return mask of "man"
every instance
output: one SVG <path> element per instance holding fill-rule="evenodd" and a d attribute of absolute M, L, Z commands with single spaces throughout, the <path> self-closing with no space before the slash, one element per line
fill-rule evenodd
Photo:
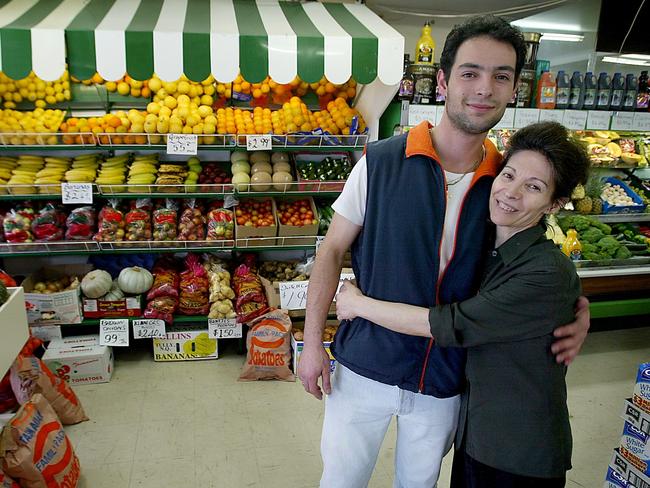
<path fill-rule="evenodd" d="M 500 120 L 509 101 L 513 96 L 526 52 L 521 32 L 496 17 L 479 17 L 453 29 L 445 41 L 437 80 L 440 91 L 446 96 L 445 112 L 439 125 L 432 130 L 425 122 L 404 135 L 369 144 L 365 156 L 358 162 L 340 198 L 334 203 L 335 215 L 312 272 L 308 293 L 304 348 L 297 372 L 307 391 L 319 399 L 323 396 L 317 380 L 322 377 L 322 389 L 328 394 L 321 445 L 324 469 L 320 487 L 365 487 L 369 481 L 382 441 L 393 415 L 397 420 L 397 442 L 395 454 L 395 487 L 431 488 L 438 479 L 441 460 L 451 445 L 456 427 L 460 393 L 463 387 L 465 352 L 459 349 L 438 347 L 433 341 L 387 331 L 361 318 L 341 325 L 331 349 L 338 363 L 332 387 L 329 376 L 329 360 L 320 340 L 329 306 L 337 287 L 343 255 L 352 245 L 353 265 L 358 286 L 365 295 L 379 299 L 428 307 L 469 298 L 477 292 L 487 236 L 488 197 L 492 181 L 499 169 L 501 156 L 486 138 L 487 132 Z M 585 299 L 579 306 L 577 322 L 556 330 L 556 336 L 565 338 L 552 346 L 559 362 L 570 362 L 578 352 L 590 325 Z"/>

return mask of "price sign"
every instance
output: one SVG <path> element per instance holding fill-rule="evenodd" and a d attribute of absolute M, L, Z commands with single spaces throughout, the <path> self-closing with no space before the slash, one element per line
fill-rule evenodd
<path fill-rule="evenodd" d="M 645 132 L 650 131 L 650 113 L 634 113 L 633 130 L 638 131 L 643 131 Z"/>
<path fill-rule="evenodd" d="M 246 145 L 247 151 L 263 151 L 272 149 L 272 139 L 271 135 L 246 135 Z"/>
<path fill-rule="evenodd" d="M 134 339 L 157 338 L 166 338 L 166 326 L 164 321 L 159 319 L 139 319 L 132 322 Z"/>
<path fill-rule="evenodd" d="M 237 322 L 236 319 L 208 319 L 208 329 L 210 338 L 221 339 L 238 338 L 242 338 L 242 324 Z"/>
<path fill-rule="evenodd" d="M 587 129 L 594 130 L 609 130 L 611 116 L 611 112 L 607 111 L 600 111 L 590 110 L 588 112 L 587 125 Z"/>
<path fill-rule="evenodd" d="M 195 134 L 168 134 L 167 139 L 167 154 L 172 155 L 196 155 L 197 153 L 198 136 Z"/>
<path fill-rule="evenodd" d="M 509 128 L 513 128 L 514 126 L 515 109 L 511 108 L 506 108 L 506 109 L 502 118 L 495 126 L 494 129 Z"/>
<path fill-rule="evenodd" d="M 540 113 L 539 109 L 524 108 L 520 108 L 515 111 L 514 126 L 516 128 L 521 128 L 539 121 Z"/>
<path fill-rule="evenodd" d="M 93 198 L 92 183 L 61 183 L 62 204 L 93 204 Z"/>
<path fill-rule="evenodd" d="M 611 130 L 629 131 L 634 130 L 634 113 L 624 112 L 614 112 L 611 122 Z"/>
<path fill-rule="evenodd" d="M 308 281 L 296 281 L 294 282 L 280 282 L 279 284 L 280 300 L 281 308 L 289 310 L 302 310 L 306 308 Z"/>
<path fill-rule="evenodd" d="M 413 104 L 409 105 L 408 118 L 408 126 L 415 126 L 423 121 L 427 121 L 435 125 L 436 117 L 436 111 L 437 107 L 434 105 L 426 105 Z"/>
<path fill-rule="evenodd" d="M 129 327 L 128 329 L 129 319 L 100 319 L 100 335 L 99 340 L 100 345 L 111 346 L 120 346 L 124 347 L 129 345 Z"/>
<path fill-rule="evenodd" d="M 588 113 L 586 111 L 574 110 L 566 110 L 564 114 L 563 124 L 567 129 L 574 130 L 584 130 L 586 125 Z"/>
<path fill-rule="evenodd" d="M 554 110 L 547 109 L 543 110 L 540 110 L 539 118 L 539 122 L 549 121 L 558 123 L 562 124 L 564 117 L 564 110 Z"/>

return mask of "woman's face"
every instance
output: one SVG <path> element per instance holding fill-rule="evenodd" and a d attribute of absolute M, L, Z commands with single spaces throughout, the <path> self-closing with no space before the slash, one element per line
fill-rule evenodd
<path fill-rule="evenodd" d="M 489 207 L 491 220 L 498 226 L 507 228 L 509 235 L 537 225 L 545 214 L 553 213 L 558 207 L 552 200 L 554 185 L 552 166 L 543 155 L 535 151 L 521 150 L 512 155 L 506 165 L 496 178 L 492 186 Z"/>

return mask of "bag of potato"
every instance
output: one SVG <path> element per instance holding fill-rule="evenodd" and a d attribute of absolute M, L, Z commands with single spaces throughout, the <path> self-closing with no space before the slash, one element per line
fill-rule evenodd
<path fill-rule="evenodd" d="M 273 310 L 253 320 L 249 325 L 249 330 L 247 336 L 247 358 L 239 378 L 240 381 L 270 380 L 274 379 L 286 381 L 295 381 L 295 377 L 289 368 L 291 356 L 290 336 L 291 330 L 291 321 L 286 310 Z"/>
<path fill-rule="evenodd" d="M 3 472 L 3 471 L 0 465 L 0 488 L 20 488 L 20 487 L 16 482 Z"/>
<path fill-rule="evenodd" d="M 0 457 L 2 457 L 2 468 L 6 474 L 14 479 L 24 488 L 76 488 L 80 473 L 79 461 L 67 436 L 56 414 L 46 399 L 40 394 L 35 394 L 30 401 L 26 402 L 3 430 L 0 439 Z"/>
<path fill-rule="evenodd" d="M 53 374 L 47 366 L 39 359 L 33 356 L 25 356 L 19 355 L 12 366 L 11 373 L 11 382 L 14 393 L 19 403 L 24 405 L 36 393 L 42 393 L 58 416 L 62 424 L 67 425 L 79 423 L 88 419 L 77 396 L 67 383 L 61 378 Z"/>

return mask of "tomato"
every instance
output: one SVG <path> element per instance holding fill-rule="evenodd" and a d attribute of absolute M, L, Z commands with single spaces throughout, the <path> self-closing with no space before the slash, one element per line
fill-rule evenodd
<path fill-rule="evenodd" d="M 312 220 L 310 219 L 305 219 L 303 222 L 304 225 L 310 225 L 312 224 Z"/>
<path fill-rule="evenodd" d="M 237 209 L 235 213 L 237 217 L 243 216 L 242 215 L 243 213 L 241 209 Z"/>

